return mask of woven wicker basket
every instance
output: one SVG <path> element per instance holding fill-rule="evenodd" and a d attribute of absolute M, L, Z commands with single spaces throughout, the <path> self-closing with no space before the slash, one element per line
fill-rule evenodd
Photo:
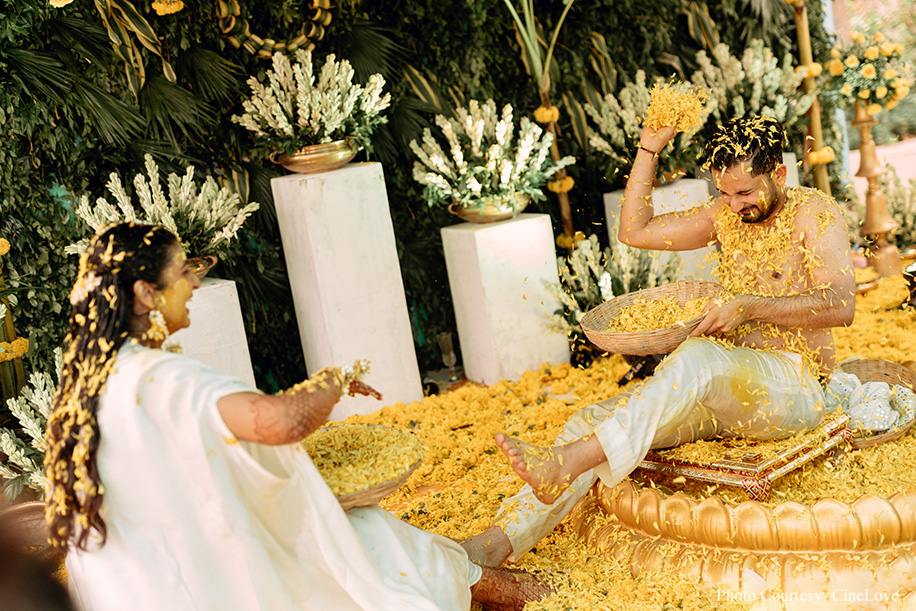
<path fill-rule="evenodd" d="M 373 505 L 394 492 L 404 485 L 422 461 L 418 460 L 397 477 L 372 486 L 366 489 L 338 496 L 337 499 L 345 511 L 351 508 L 369 506 Z M 376 424 L 363 423 L 361 426 L 395 431 L 403 435 L 411 434 L 395 428 Z M 321 431 L 326 430 L 334 427 L 322 427 Z"/>
<path fill-rule="evenodd" d="M 627 355 L 640 355 L 663 354 L 671 351 L 680 345 L 699 324 L 703 317 L 698 317 L 679 325 L 675 325 L 652 331 L 625 333 L 614 333 L 606 331 L 610 322 L 622 308 L 631 305 L 636 301 L 661 299 L 674 297 L 682 307 L 688 300 L 703 297 L 713 297 L 721 291 L 721 287 L 718 283 L 699 281 L 682 281 L 674 283 L 621 295 L 594 308 L 584 315 L 581 322 L 582 328 L 589 340 L 600 348 L 609 352 Z"/>
<path fill-rule="evenodd" d="M 907 387 L 916 392 L 916 373 L 908 368 L 898 364 L 882 359 L 869 359 L 855 357 L 839 363 L 837 367 L 840 371 L 856 375 L 862 383 L 869 382 L 885 382 L 892 386 L 900 384 Z M 855 449 L 867 448 L 900 438 L 916 423 L 916 417 L 907 422 L 897 425 L 894 429 L 881 433 L 855 437 L 852 444 Z"/>
<path fill-rule="evenodd" d="M 345 511 L 357 507 L 361 507 L 374 505 L 387 496 L 393 493 L 406 483 L 420 463 L 418 459 L 414 464 L 399 477 L 376 485 L 364 490 L 337 497 L 340 504 Z"/>

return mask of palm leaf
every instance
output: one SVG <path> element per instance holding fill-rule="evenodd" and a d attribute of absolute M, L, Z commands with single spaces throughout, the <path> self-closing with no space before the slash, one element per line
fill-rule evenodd
<path fill-rule="evenodd" d="M 151 123 L 152 134 L 158 138 L 169 141 L 178 149 L 175 127 L 187 138 L 203 136 L 216 125 L 217 120 L 212 108 L 204 102 L 198 99 L 189 91 L 158 75 L 148 80 L 143 90 L 143 94 L 140 98 L 142 111 Z"/>
<path fill-rule="evenodd" d="M 96 23 L 84 19 L 71 17 L 62 14 L 51 23 L 50 29 L 59 45 L 58 56 L 65 61 L 85 58 L 97 65 L 104 65 L 110 56 L 111 47 L 105 30 Z"/>
<path fill-rule="evenodd" d="M 360 82 L 366 82 L 372 74 L 379 73 L 388 81 L 397 74 L 397 67 L 404 55 L 404 49 L 393 38 L 393 31 L 363 18 L 357 18 L 348 24 L 340 24 L 335 30 L 333 49 L 338 56 L 349 60 Z"/>
<path fill-rule="evenodd" d="M 137 112 L 136 108 L 127 104 L 85 79 L 79 78 L 74 81 L 71 98 L 82 114 L 97 130 L 99 135 L 106 144 L 113 144 L 124 145 L 143 132 L 145 125 L 143 117 Z"/>
<path fill-rule="evenodd" d="M 233 101 L 237 98 L 236 94 L 242 90 L 245 75 L 244 71 L 240 66 L 229 61 L 217 53 L 199 46 L 194 46 L 181 56 L 179 60 L 183 76 L 187 78 L 190 89 L 198 93 L 205 102 Z"/>
<path fill-rule="evenodd" d="M 25 90 L 33 94 L 37 92 L 48 98 L 55 103 L 62 103 L 69 84 L 74 78 L 73 74 L 66 70 L 60 61 L 49 54 L 29 49 L 11 49 L 6 52 L 6 60 L 10 68 L 10 74 L 20 82 Z"/>
<path fill-rule="evenodd" d="M 562 93 L 562 100 L 565 108 L 571 119 L 571 124 L 575 138 L 582 149 L 588 149 L 587 122 L 585 112 L 583 106 L 568 92 Z"/>

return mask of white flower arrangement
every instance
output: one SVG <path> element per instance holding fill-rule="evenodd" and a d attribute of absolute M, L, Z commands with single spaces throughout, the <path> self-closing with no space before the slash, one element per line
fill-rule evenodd
<path fill-rule="evenodd" d="M 354 71 L 347 59 L 337 61 L 333 54 L 328 56 L 317 78 L 313 70 L 311 52 L 299 49 L 294 54 L 292 63 L 287 55 L 280 53 L 273 54 L 273 69 L 267 71 L 268 85 L 261 84 L 254 76 L 247 80 L 253 97 L 243 102 L 244 114 L 232 116 L 232 121 L 253 132 L 264 147 L 290 154 L 303 147 L 351 138 L 358 150 L 369 147 L 371 134 L 376 127 L 388 121 L 380 113 L 390 106 L 390 94 L 383 92 L 385 81 L 381 74 L 373 74 L 365 86 L 353 83 Z"/>
<path fill-rule="evenodd" d="M 810 68 L 793 66 L 791 54 L 786 53 L 781 62 L 761 40 L 753 39 L 740 58 L 732 55 L 728 45 L 721 43 L 713 47 L 712 58 L 703 49 L 697 53 L 696 58 L 699 68 L 692 76 L 692 83 L 708 90 L 714 103 L 710 116 L 718 124 L 733 118 L 748 115 L 765 115 L 776 119 L 787 130 L 810 110 L 815 94 L 805 94 L 799 89 Z M 812 76 L 816 76 L 818 65 L 816 69 L 812 68 Z"/>
<path fill-rule="evenodd" d="M 581 335 L 581 320 L 586 312 L 615 296 L 672 282 L 678 278 L 682 268 L 682 259 L 675 253 L 671 253 L 664 264 L 659 252 L 630 247 L 613 238 L 613 246 L 601 250 L 597 236 L 592 235 L 577 244 L 568 257 L 557 257 L 560 284 L 548 284 L 548 289 L 564 306 L 550 315 L 552 328 L 576 336 Z"/>
<path fill-rule="evenodd" d="M 129 221 L 153 224 L 160 224 L 180 238 L 189 256 L 217 255 L 223 259 L 229 253 L 231 242 L 246 219 L 260 207 L 254 201 L 241 208 L 239 195 L 226 188 L 220 188 L 214 179 L 208 176 L 200 188 L 194 180 L 195 166 L 188 166 L 185 175 L 180 177 L 172 172 L 167 178 L 168 194 L 163 190 L 159 180 L 159 168 L 148 153 L 145 157 L 146 175 L 139 173 L 133 179 L 134 188 L 141 210 L 135 208 L 117 173 L 111 173 L 107 187 L 116 202 L 115 206 L 103 197 L 91 204 L 88 196 L 83 195 L 74 212 L 95 231 L 106 224 Z M 82 254 L 88 245 L 88 237 L 65 248 L 66 254 Z"/>
<path fill-rule="evenodd" d="M 589 125 L 586 129 L 589 145 L 609 157 L 608 175 L 627 169 L 632 165 L 643 127 L 643 121 L 649 108 L 651 85 L 647 84 L 645 71 L 638 70 L 634 80 L 620 89 L 617 96 L 609 93 L 602 98 L 598 107 L 586 102 L 584 109 L 594 123 L 596 130 Z M 667 146 L 659 159 L 659 175 L 695 170 L 697 156 L 701 150 L 700 146 L 692 141 L 695 132 L 680 132 Z M 664 79 L 659 78 L 655 82 L 663 83 Z"/>
<path fill-rule="evenodd" d="M 414 161 L 413 178 L 425 187 L 423 193 L 429 206 L 456 204 L 470 210 L 482 209 L 493 197 L 515 208 L 518 202 L 517 194 L 526 194 L 536 201 L 546 199 L 541 188 L 558 170 L 574 163 L 576 158 L 567 156 L 554 163 L 548 155 L 554 137 L 524 116 L 520 120 L 517 134 L 511 105 L 504 106 L 500 114 L 492 98 L 481 104 L 472 99 L 467 108 L 457 107 L 454 118 L 437 115 L 435 120 L 446 143 L 444 147 L 428 127 L 424 129 L 421 144 L 411 140 L 410 147 L 420 161 Z"/>
<path fill-rule="evenodd" d="M 0 428 L 0 451 L 7 456 L 5 462 L 0 462 L 0 474 L 6 481 L 4 488 L 4 494 L 10 502 L 17 497 L 26 486 L 38 492 L 39 498 L 43 497 L 45 480 L 43 463 L 46 447 L 44 438 L 47 419 L 51 413 L 57 384 L 50 374 L 43 372 L 31 374 L 29 384 L 22 389 L 19 397 L 14 397 L 7 400 L 7 407 L 19 423 L 23 436 L 11 429 Z M 62 350 L 58 348 L 54 352 L 58 379 L 62 365 Z"/>

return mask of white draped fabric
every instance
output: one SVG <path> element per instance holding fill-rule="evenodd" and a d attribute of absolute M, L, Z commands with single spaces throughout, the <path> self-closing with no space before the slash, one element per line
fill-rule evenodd
<path fill-rule="evenodd" d="M 101 398 L 99 413 L 101 437 L 97 458 L 105 493 L 103 515 L 108 528 L 107 543 L 86 553 L 71 549 L 67 561 L 71 592 L 78 606 L 87 611 L 151 611 L 197 609 L 282 611 L 288 609 L 467 610 L 470 605 L 470 586 L 480 575 L 461 548 L 449 539 L 426 533 L 396 519 L 378 506 L 344 512 L 299 444 L 273 447 L 236 441 L 221 419 L 216 400 L 230 393 L 253 390 L 241 381 L 184 356 L 127 344 L 121 350 Z"/>

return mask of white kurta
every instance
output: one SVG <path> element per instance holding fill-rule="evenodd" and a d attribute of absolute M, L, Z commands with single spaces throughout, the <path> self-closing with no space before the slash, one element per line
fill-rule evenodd
<path fill-rule="evenodd" d="M 109 530 L 106 545 L 86 553 L 71 549 L 67 561 L 72 596 L 85 611 L 218 609 L 223 610 L 350 609 L 469 609 L 469 565 L 465 551 L 449 539 L 424 532 L 396 519 L 378 506 L 344 512 L 299 444 L 273 447 L 236 441 L 220 417 L 216 400 L 230 393 L 253 390 L 241 381 L 187 357 L 128 344 L 121 349 L 100 401 L 99 418 L 101 437 L 97 458 L 105 493 L 103 515 Z"/>

